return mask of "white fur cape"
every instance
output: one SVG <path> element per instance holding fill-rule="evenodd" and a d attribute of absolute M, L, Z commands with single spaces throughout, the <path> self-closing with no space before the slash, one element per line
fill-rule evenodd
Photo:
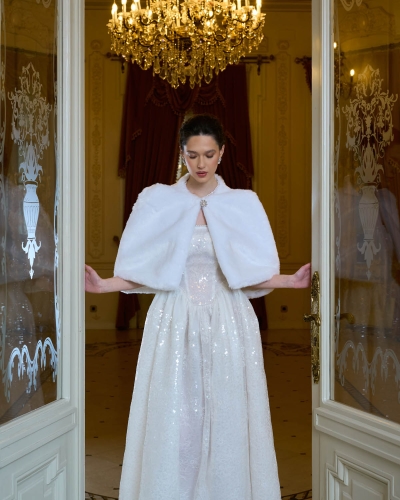
<path fill-rule="evenodd" d="M 200 198 L 189 191 L 186 185 L 188 174 L 172 186 L 157 184 L 143 190 L 134 206 L 122 236 L 113 275 L 144 285 L 140 288 L 132 289 L 131 293 L 155 293 L 159 291 L 173 291 L 179 287 L 185 266 L 190 244 L 200 207 Z M 216 176 L 218 181 L 218 186 L 212 194 L 204 198 L 207 203 L 203 210 L 220 267 L 231 289 L 242 289 L 250 299 L 267 294 L 271 290 L 256 290 L 249 287 L 267 280 L 279 272 L 279 260 L 274 239 L 267 216 L 256 194 L 251 190 L 229 189 L 220 176 Z"/>

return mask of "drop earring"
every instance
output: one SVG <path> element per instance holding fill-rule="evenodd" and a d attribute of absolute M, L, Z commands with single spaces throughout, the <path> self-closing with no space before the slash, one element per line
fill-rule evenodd
<path fill-rule="evenodd" d="M 218 162 L 218 166 L 221 162 L 222 158 L 222 156 L 220 156 Z"/>

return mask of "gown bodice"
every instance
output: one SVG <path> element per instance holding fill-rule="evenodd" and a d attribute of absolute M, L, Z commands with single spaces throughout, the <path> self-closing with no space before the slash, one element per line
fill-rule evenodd
<path fill-rule="evenodd" d="M 228 287 L 227 282 L 220 268 L 207 225 L 196 225 L 192 237 L 185 269 L 181 284 L 181 290 L 187 293 L 190 301 L 193 305 L 203 306 L 211 304 L 215 298 L 217 292 L 220 287 Z"/>

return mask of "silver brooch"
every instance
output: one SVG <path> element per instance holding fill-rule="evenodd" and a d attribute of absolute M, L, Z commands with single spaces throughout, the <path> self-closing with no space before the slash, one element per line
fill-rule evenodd
<path fill-rule="evenodd" d="M 200 205 L 202 208 L 207 206 L 207 201 L 203 199 L 200 201 Z"/>

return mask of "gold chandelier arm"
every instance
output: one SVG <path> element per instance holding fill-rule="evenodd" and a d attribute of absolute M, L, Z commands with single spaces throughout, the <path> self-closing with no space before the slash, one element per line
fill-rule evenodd
<path fill-rule="evenodd" d="M 117 4 L 113 4 L 112 17 L 108 25 L 112 41 L 112 50 L 118 55 L 136 62 L 145 70 L 153 65 L 153 72 L 164 78 L 175 88 L 188 79 L 192 87 L 204 78 L 206 82 L 210 82 L 213 74 L 224 70 L 228 64 L 236 63 L 250 51 L 257 48 L 263 37 L 262 29 L 264 25 L 265 15 L 261 13 L 261 0 L 248 0 L 242 8 L 241 1 L 219 0 L 204 4 L 194 0 L 168 0 L 168 2 L 156 0 L 148 0 L 144 10 L 137 1 L 132 4 L 131 12 L 127 10 L 125 1 L 122 5 L 122 12 L 118 12 Z M 249 4 L 253 1 L 257 1 L 255 7 Z"/>

